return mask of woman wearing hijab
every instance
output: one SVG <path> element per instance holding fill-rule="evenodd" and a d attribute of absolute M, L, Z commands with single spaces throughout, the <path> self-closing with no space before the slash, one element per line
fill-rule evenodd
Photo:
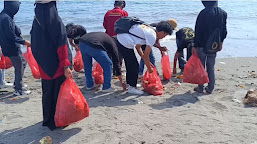
<path fill-rule="evenodd" d="M 69 67 L 71 64 L 71 52 L 67 45 L 67 39 L 66 30 L 64 25 L 61 19 L 58 14 L 56 5 L 56 1 L 46 1 L 36 1 L 35 14 L 35 18 L 33 22 L 31 33 L 31 41 L 32 51 L 35 58 L 38 63 L 40 72 L 42 79 L 42 87 L 43 121 L 43 126 L 47 126 L 50 130 L 54 130 L 56 127 L 54 119 L 55 112 L 58 95 L 60 87 L 66 78 L 72 77 L 71 71 Z"/>

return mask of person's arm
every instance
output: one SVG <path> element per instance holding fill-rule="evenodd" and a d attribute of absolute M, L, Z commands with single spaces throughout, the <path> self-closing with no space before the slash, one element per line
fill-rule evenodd
<path fill-rule="evenodd" d="M 224 18 L 224 25 L 222 30 L 222 34 L 220 48 L 220 52 L 222 50 L 223 46 L 224 39 L 226 38 L 227 34 L 227 25 L 226 27 L 227 21 L 227 13 L 225 13 Z"/>
<path fill-rule="evenodd" d="M 68 38 L 69 42 L 69 44 L 73 47 L 77 46 L 73 43 L 73 39 L 72 38 Z"/>
<path fill-rule="evenodd" d="M 124 16 L 128 17 L 128 14 L 125 10 L 124 12 Z"/>
<path fill-rule="evenodd" d="M 141 57 L 142 59 L 144 54 L 141 47 L 143 45 L 136 45 L 136 49 L 138 53 Z"/>
<path fill-rule="evenodd" d="M 203 17 L 202 11 L 201 11 L 198 16 L 196 22 L 195 28 L 195 32 L 194 45 L 195 43 L 194 47 L 196 48 L 200 45 L 201 39 L 200 39 L 203 32 L 203 28 L 204 28 L 202 17 Z"/>
<path fill-rule="evenodd" d="M 154 72 L 153 71 L 152 65 L 150 61 L 149 56 L 151 52 L 151 47 L 148 45 L 147 44 L 145 51 L 143 55 L 143 57 L 142 57 L 149 72 L 150 73 Z"/>
<path fill-rule="evenodd" d="M 173 70 L 173 74 L 176 74 L 177 73 L 176 68 L 177 61 L 180 54 L 178 51 L 175 53 L 174 59 Z"/>
<path fill-rule="evenodd" d="M 31 46 L 30 42 L 25 40 L 20 36 L 17 36 L 15 33 L 15 24 L 13 24 L 13 23 L 10 19 L 6 18 L 4 20 L 3 18 L 2 24 L 1 22 L 3 29 L 3 30 L 7 39 L 13 41 L 13 42 L 18 43 L 22 45 L 25 45 L 29 47 Z"/>
<path fill-rule="evenodd" d="M 64 46 L 59 47 L 57 51 L 58 57 L 60 62 L 59 66 L 64 68 L 64 75 L 67 77 L 65 78 L 70 78 L 72 77 L 72 73 L 69 67 L 71 64 L 69 60 L 68 59 L 68 49 L 67 45 L 62 45 Z"/>
<path fill-rule="evenodd" d="M 113 67 L 120 82 L 122 87 L 123 87 L 123 90 L 126 90 L 127 88 L 127 87 L 124 81 L 123 80 L 121 71 L 121 67 L 119 57 L 118 48 L 116 44 L 113 40 L 110 41 L 109 54 L 110 54 L 112 58 L 111 59 L 113 63 Z"/>
<path fill-rule="evenodd" d="M 154 47 L 158 48 L 161 52 L 163 51 L 167 51 L 167 48 L 166 47 L 162 47 L 160 44 L 160 40 L 157 40 L 155 44 L 154 43 Z"/>
<path fill-rule="evenodd" d="M 109 12 L 107 12 L 104 17 L 103 26 L 107 31 L 107 17 Z"/>

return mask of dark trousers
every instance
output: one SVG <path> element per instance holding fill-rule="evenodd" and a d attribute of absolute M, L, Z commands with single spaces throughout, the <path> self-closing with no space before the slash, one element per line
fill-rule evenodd
<path fill-rule="evenodd" d="M 133 87 L 136 87 L 138 76 L 139 66 L 136 56 L 134 52 L 134 49 L 129 49 L 125 47 L 118 42 L 117 46 L 123 57 L 125 62 L 126 72 L 126 78 L 127 84 L 128 84 Z"/>
<path fill-rule="evenodd" d="M 19 52 L 21 53 L 17 56 L 13 56 L 9 57 L 12 63 L 15 70 L 15 78 L 14 85 L 15 85 L 14 89 L 18 91 L 22 91 L 23 81 L 22 79 L 24 75 L 24 71 L 26 67 L 27 63 L 23 55 L 22 56 L 22 52 Z"/>
<path fill-rule="evenodd" d="M 43 114 L 43 126 L 47 126 L 50 130 L 54 130 L 56 127 L 54 118 L 56 109 L 56 105 L 60 88 L 62 84 L 66 79 L 66 78 L 64 75 L 55 79 L 50 80 L 46 80 L 42 79 L 42 90 L 43 96 L 42 96 Z"/>
<path fill-rule="evenodd" d="M 214 90 L 215 86 L 215 67 L 214 69 L 215 65 L 216 57 L 216 53 L 212 54 L 207 54 L 205 53 L 203 48 L 198 48 L 197 51 L 199 57 L 203 65 L 207 70 L 208 75 L 209 79 L 208 88 L 211 93 Z M 199 85 L 200 90 L 203 90 L 204 86 L 205 85 Z"/>

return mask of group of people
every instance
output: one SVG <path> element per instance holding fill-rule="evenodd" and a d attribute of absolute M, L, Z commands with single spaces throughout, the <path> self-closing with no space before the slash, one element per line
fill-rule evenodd
<path fill-rule="evenodd" d="M 209 93 L 213 92 L 215 82 L 214 67 L 216 54 L 211 54 L 205 53 L 205 43 L 212 30 L 217 28 L 214 22 L 219 21 L 220 36 L 222 43 L 226 36 L 226 23 L 227 13 L 217 6 L 218 1 L 201 1 L 206 8 L 200 12 L 196 23 L 195 32 L 190 28 L 185 27 L 178 30 L 176 21 L 172 19 L 151 24 L 135 24 L 130 28 L 128 33 L 120 33 L 116 34 L 114 27 L 116 21 L 123 17 L 127 17 L 128 13 L 122 9 L 126 7 L 126 2 L 122 0 L 114 2 L 114 9 L 109 11 L 105 15 L 103 25 L 107 32 L 93 32 L 87 33 L 87 31 L 83 26 L 70 23 L 65 26 L 58 14 L 56 5 L 56 1 L 47 0 L 35 1 L 35 16 L 31 31 L 31 43 L 22 38 L 20 30 L 13 20 L 14 15 L 18 12 L 20 3 L 19 1 L 4 1 L 4 9 L 0 15 L 0 43 L 4 56 L 9 57 L 11 60 L 15 69 L 15 95 L 29 94 L 31 92 L 25 89 L 25 85 L 22 80 L 26 63 L 22 54 L 20 45 L 24 45 L 32 48 L 32 52 L 38 64 L 42 80 L 43 126 L 47 126 L 50 130 L 54 130 L 56 127 L 54 119 L 56 103 L 61 84 L 68 78 L 72 78 L 72 57 L 68 42 L 72 47 L 81 52 L 85 68 L 86 86 L 86 90 L 91 90 L 98 86 L 94 82 L 92 75 L 92 57 L 100 64 L 103 69 L 104 80 L 102 92 L 109 92 L 114 91 L 111 85 L 112 74 L 114 74 L 119 78 L 122 88 L 130 93 L 140 95 L 144 93 L 137 88 L 138 76 L 142 76 L 144 65 L 146 65 L 148 71 L 152 74 L 155 62 L 152 50 L 153 47 L 157 47 L 161 51 L 167 51 L 166 47 L 160 45 L 160 40 L 176 31 L 177 51 L 175 55 L 175 60 L 179 59 L 179 64 L 182 72 L 186 61 L 183 55 L 183 49 L 187 47 L 187 60 L 193 52 L 198 54 L 204 66 L 207 66 L 207 71 L 210 79 L 210 83 L 206 88 L 206 92 Z M 126 69 L 126 81 L 122 78 L 121 67 L 123 59 Z M 139 66 L 134 49 L 135 49 L 142 59 Z M 198 92 L 203 92 L 204 86 L 200 85 L 194 89 Z M 0 78 L 0 85 L 6 85 L 5 81 Z M 0 76 L 5 76 L 2 69 Z M 177 72 L 175 67 L 173 73 Z"/>

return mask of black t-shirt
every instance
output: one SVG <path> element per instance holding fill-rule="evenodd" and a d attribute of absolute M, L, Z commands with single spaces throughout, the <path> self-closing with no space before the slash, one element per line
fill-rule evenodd
<path fill-rule="evenodd" d="M 116 44 L 112 38 L 107 34 L 103 32 L 93 32 L 86 34 L 79 38 L 79 42 L 86 44 L 92 47 L 92 48 L 101 49 L 107 52 L 109 56 L 110 56 L 113 63 L 114 68 L 117 76 L 121 75 L 121 67 L 119 61 L 118 49 Z"/>
<path fill-rule="evenodd" d="M 184 48 L 187 48 L 188 44 L 192 43 L 194 40 L 195 34 L 192 28 L 184 27 L 185 28 L 181 28 L 177 33 L 176 31 L 176 37 L 178 44 L 178 50 L 176 51 L 181 52 L 182 52 Z"/>

